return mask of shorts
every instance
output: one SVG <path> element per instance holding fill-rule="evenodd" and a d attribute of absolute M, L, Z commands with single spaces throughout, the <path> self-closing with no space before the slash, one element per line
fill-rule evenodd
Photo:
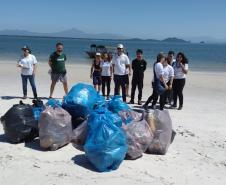
<path fill-rule="evenodd" d="M 59 74 L 51 73 L 51 80 L 54 82 L 59 82 L 59 81 L 63 83 L 66 83 L 67 82 L 67 78 L 66 73 L 64 74 Z"/>
<path fill-rule="evenodd" d="M 94 71 L 93 76 L 93 85 L 101 85 L 102 83 L 101 75 L 100 72 Z"/>
<path fill-rule="evenodd" d="M 125 78 L 125 84 L 128 85 L 129 85 L 129 75 L 127 74 Z"/>

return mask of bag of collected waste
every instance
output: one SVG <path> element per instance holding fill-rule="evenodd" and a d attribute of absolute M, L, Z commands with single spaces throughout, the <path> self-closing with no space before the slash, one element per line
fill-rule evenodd
<path fill-rule="evenodd" d="M 62 107 L 70 113 L 72 117 L 81 117 L 86 118 L 92 111 L 96 102 L 98 99 L 99 95 L 93 86 L 85 84 L 80 83 L 76 85 L 75 86 L 74 85 L 66 97 L 65 95 L 63 102 Z"/>
<path fill-rule="evenodd" d="M 141 114 L 132 110 L 124 110 L 122 111 L 121 111 L 118 113 L 120 117 L 121 117 L 124 124 L 128 124 L 133 121 L 137 121 L 141 120 L 142 116 Z"/>
<path fill-rule="evenodd" d="M 124 133 L 121 128 L 120 128 L 113 123 L 111 115 L 112 113 L 106 109 L 102 108 L 94 111 L 88 118 L 88 133 L 85 145 L 84 146 L 85 153 L 90 162 L 91 162 L 98 171 L 103 172 L 107 171 L 116 170 L 124 159 L 127 151 L 127 147 L 126 138 Z"/>
<path fill-rule="evenodd" d="M 111 112 L 119 114 L 118 113 L 121 111 L 126 110 L 130 110 L 130 107 L 124 102 L 122 100 L 121 96 L 116 95 L 116 96 L 111 97 L 111 99 L 112 100 L 108 101 L 108 108 Z"/>
<path fill-rule="evenodd" d="M 50 106 L 54 108 L 55 107 L 62 107 L 62 102 L 58 101 L 60 100 L 53 99 L 49 99 L 47 103 L 45 104 L 48 106 Z"/>
<path fill-rule="evenodd" d="M 43 148 L 52 150 L 56 150 L 61 147 L 67 144 L 71 141 L 72 133 L 72 128 L 71 117 L 69 113 L 63 109 L 59 107 L 51 108 L 53 107 L 49 106 L 42 112 L 39 122 L 39 130 L 40 146 Z"/>
<path fill-rule="evenodd" d="M 171 143 L 172 135 L 172 121 L 170 117 L 169 112 L 166 110 L 162 111 L 158 110 L 154 110 L 154 111 L 145 117 L 147 121 L 151 128 L 151 129 L 154 133 L 154 138 L 152 142 L 149 147 L 148 146 L 147 152 L 153 154 L 165 155 Z"/>
<path fill-rule="evenodd" d="M 20 104 L 14 105 L 13 106 L 13 107 L 9 109 L 3 117 L 1 117 L 1 122 L 3 125 L 5 135 L 8 140 L 13 143 L 17 143 L 25 141 L 29 141 L 32 140 L 38 136 L 38 123 L 35 119 L 33 113 L 33 108 L 32 106 L 27 104 L 23 104 L 21 100 Z"/>
<path fill-rule="evenodd" d="M 86 141 L 87 133 L 88 130 L 87 125 L 87 121 L 85 121 L 75 129 L 73 131 L 71 142 L 75 148 L 79 150 L 84 151 L 84 148 L 83 148 Z"/>
<path fill-rule="evenodd" d="M 43 103 L 44 102 L 39 99 L 36 99 L 32 101 L 33 105 L 33 114 L 36 121 L 38 121 L 40 118 L 41 113 L 45 108 Z"/>
<path fill-rule="evenodd" d="M 127 139 L 128 149 L 126 158 L 129 159 L 134 160 L 138 158 L 142 157 L 142 155 L 147 149 L 150 145 L 153 139 L 154 135 L 151 130 L 146 121 L 147 120 L 142 119 L 139 121 L 133 121 L 129 124 L 127 125 L 123 125 L 123 128 L 125 132 Z"/>
<path fill-rule="evenodd" d="M 83 123 L 86 119 L 82 117 L 72 117 L 72 129 L 74 130 L 75 129 Z"/>

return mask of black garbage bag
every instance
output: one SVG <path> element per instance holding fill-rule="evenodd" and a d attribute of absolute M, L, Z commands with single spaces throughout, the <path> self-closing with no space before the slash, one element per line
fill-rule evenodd
<path fill-rule="evenodd" d="M 37 137 L 38 135 L 38 123 L 35 119 L 33 113 L 33 108 L 31 105 L 20 103 L 21 104 L 13 105 L 13 107 L 9 109 L 3 117 L 1 117 L 1 122 L 3 125 L 5 135 L 9 142 L 14 143 L 19 143 L 25 141 L 30 141 Z"/>

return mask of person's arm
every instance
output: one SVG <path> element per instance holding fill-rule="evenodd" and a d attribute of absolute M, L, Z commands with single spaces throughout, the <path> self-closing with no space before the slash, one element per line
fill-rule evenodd
<path fill-rule="evenodd" d="M 127 55 L 126 58 L 126 68 L 129 69 L 129 76 L 131 76 L 131 66 L 130 61 Z"/>
<path fill-rule="evenodd" d="M 145 60 L 144 63 L 144 67 L 143 71 L 146 71 L 147 66 L 147 62 Z"/>
<path fill-rule="evenodd" d="M 184 64 L 180 63 L 183 73 L 186 74 L 188 73 L 188 67 L 185 66 L 188 66 L 188 64 L 182 65 Z"/>
<path fill-rule="evenodd" d="M 52 68 L 52 60 L 53 59 L 49 58 L 49 62 L 48 63 L 50 68 Z"/>
<path fill-rule="evenodd" d="M 136 69 L 135 68 L 135 60 L 133 60 L 132 63 L 132 70 Z"/>
<path fill-rule="evenodd" d="M 93 76 L 94 63 L 93 65 L 92 63 L 90 74 L 90 78 L 94 77 Z"/>
<path fill-rule="evenodd" d="M 36 74 L 37 66 L 36 64 L 33 64 L 33 75 L 35 75 Z"/>

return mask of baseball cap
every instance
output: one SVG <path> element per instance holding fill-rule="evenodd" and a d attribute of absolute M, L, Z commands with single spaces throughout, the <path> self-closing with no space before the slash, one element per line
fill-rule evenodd
<path fill-rule="evenodd" d="M 118 43 L 117 48 L 122 49 L 125 47 L 121 44 L 119 44 Z"/>
<path fill-rule="evenodd" d="M 96 55 L 97 56 L 101 56 L 101 53 L 97 52 Z"/>

